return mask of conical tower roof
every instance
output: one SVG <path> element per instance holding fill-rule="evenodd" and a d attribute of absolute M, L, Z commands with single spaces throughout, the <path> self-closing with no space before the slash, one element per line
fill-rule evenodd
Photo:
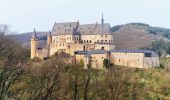
<path fill-rule="evenodd" d="M 32 39 L 38 39 L 37 36 L 35 28 L 34 27 L 34 32 L 32 34 Z"/>
<path fill-rule="evenodd" d="M 48 36 L 51 36 L 51 31 L 49 31 Z"/>

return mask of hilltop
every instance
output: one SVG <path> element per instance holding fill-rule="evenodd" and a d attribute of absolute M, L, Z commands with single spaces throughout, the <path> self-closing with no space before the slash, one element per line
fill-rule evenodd
<path fill-rule="evenodd" d="M 21 43 L 22 43 L 24 47 L 29 48 L 30 48 L 30 41 L 32 33 L 33 32 L 26 32 L 28 33 L 24 33 L 12 35 L 12 39 L 13 38 L 17 40 Z M 46 44 L 46 43 L 48 32 L 37 32 L 37 35 L 40 41 L 39 40 L 39 45 L 40 47 L 44 47 Z"/>
<path fill-rule="evenodd" d="M 167 51 L 169 47 L 170 41 L 170 29 L 163 28 L 157 27 L 153 27 L 147 24 L 141 23 L 131 23 L 123 25 L 118 25 L 111 28 L 111 30 L 114 36 L 114 40 L 116 47 L 116 49 L 148 49 L 158 52 L 156 53 L 166 54 Z M 31 32 L 27 32 L 29 33 L 25 33 L 14 35 L 13 36 L 13 37 L 22 43 L 23 43 L 24 47 L 30 47 Z M 40 40 L 40 47 L 44 47 L 46 43 L 47 38 L 46 37 L 48 33 L 49 32 L 37 32 L 38 37 Z M 160 49 L 157 47 L 160 46 Z"/>
<path fill-rule="evenodd" d="M 170 31 L 170 30 L 167 29 L 155 27 L 152 27 L 146 24 L 138 23 L 129 23 L 131 24 L 122 25 L 113 27 L 112 29 L 114 36 L 115 43 L 116 45 L 116 49 L 136 49 L 145 47 L 152 44 L 152 42 L 162 40 L 168 42 L 170 42 L 170 41 L 166 36 L 165 34 L 166 34 L 170 35 Z M 169 33 L 164 33 L 168 31 L 167 30 L 169 31 Z M 160 31 L 161 30 L 163 31 Z"/>

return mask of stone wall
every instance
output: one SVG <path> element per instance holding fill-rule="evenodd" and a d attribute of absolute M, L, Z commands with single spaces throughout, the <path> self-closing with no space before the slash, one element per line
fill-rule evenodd
<path fill-rule="evenodd" d="M 143 68 L 144 64 L 143 66 L 144 59 L 142 58 L 144 58 L 144 54 L 142 53 L 128 53 L 116 52 L 112 52 L 111 55 L 111 63 L 115 64 L 116 65 L 130 67 Z"/>

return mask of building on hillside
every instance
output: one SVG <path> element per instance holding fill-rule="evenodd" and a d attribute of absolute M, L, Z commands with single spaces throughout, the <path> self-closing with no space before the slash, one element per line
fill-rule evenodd
<path fill-rule="evenodd" d="M 84 61 L 84 65 L 86 69 L 87 67 L 87 65 L 90 64 L 92 68 L 101 69 L 105 68 L 104 67 L 103 64 L 103 60 L 106 59 L 108 59 L 111 64 L 122 66 L 128 67 L 141 68 L 145 68 L 158 67 L 160 65 L 159 58 L 159 57 L 155 52 L 147 50 L 113 50 L 109 51 L 101 50 L 90 50 L 88 51 L 79 51 L 75 52 L 75 58 L 77 62 L 80 62 L 82 60 Z"/>
<path fill-rule="evenodd" d="M 90 24 L 80 25 L 79 22 L 73 22 L 59 23 L 55 23 L 53 27 L 52 32 L 49 32 L 49 34 L 47 38 L 47 46 L 44 48 L 39 48 L 38 45 L 38 39 L 36 35 L 36 31 L 33 32 L 31 42 L 31 58 L 33 58 L 37 57 L 43 59 L 49 57 L 50 57 L 55 54 L 54 53 L 62 51 L 66 51 L 64 52 L 71 54 L 69 55 L 74 55 L 74 52 L 77 51 L 97 50 L 101 49 L 102 50 L 107 50 L 107 51 L 116 49 L 113 41 L 113 35 L 111 32 L 109 23 L 104 23 L 104 19 L 102 17 L 102 21 L 101 24 L 96 23 L 94 24 Z"/>
<path fill-rule="evenodd" d="M 90 63 L 93 68 L 102 69 L 103 69 L 103 60 L 108 58 L 110 62 L 116 65 L 131 67 L 144 68 L 154 67 L 159 66 L 159 56 L 153 52 L 152 51 L 144 50 L 146 51 L 138 50 L 115 50 L 114 40 L 113 35 L 111 32 L 110 24 L 108 23 L 104 23 L 103 15 L 102 17 L 101 24 L 96 23 L 94 24 L 89 24 L 81 25 L 77 22 L 55 23 L 51 33 L 50 31 L 47 37 L 47 43 L 46 47 L 42 48 L 39 47 L 38 42 L 38 38 L 35 30 L 35 28 L 33 34 L 32 32 L 31 45 L 31 59 L 35 58 L 35 57 L 43 59 L 45 59 L 52 56 L 53 55 L 57 52 L 63 51 L 70 54 L 77 62 L 83 60 L 86 68 L 89 63 Z"/>

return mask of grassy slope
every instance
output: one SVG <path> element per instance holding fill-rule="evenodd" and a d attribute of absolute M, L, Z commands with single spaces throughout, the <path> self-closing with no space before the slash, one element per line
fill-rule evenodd
<path fill-rule="evenodd" d="M 152 34 L 154 33 L 150 33 L 151 28 L 152 30 L 156 29 L 155 30 L 158 28 L 154 28 L 149 26 L 134 24 L 125 24 L 127 25 L 123 25 L 117 29 L 117 30 L 113 32 L 114 36 L 114 39 L 116 46 L 117 49 L 136 49 L 144 47 L 150 45 L 153 41 L 157 41 L 161 39 L 165 41 L 168 41 L 169 43 L 169 39 L 165 37 L 162 35 L 160 35 L 164 33 L 162 32 L 163 33 L 155 31 L 153 31 L 158 33 Z"/>

